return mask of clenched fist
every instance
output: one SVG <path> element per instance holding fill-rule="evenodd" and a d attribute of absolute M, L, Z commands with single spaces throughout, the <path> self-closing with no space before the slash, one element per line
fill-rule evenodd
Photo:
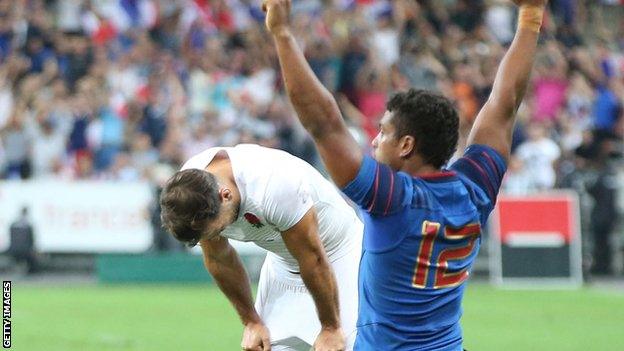
<path fill-rule="evenodd" d="M 265 22 L 266 26 L 270 33 L 274 35 L 279 33 L 284 30 L 289 30 L 289 20 L 291 5 L 291 0 L 263 0 L 262 6 L 262 10 L 266 13 L 266 18 Z"/>

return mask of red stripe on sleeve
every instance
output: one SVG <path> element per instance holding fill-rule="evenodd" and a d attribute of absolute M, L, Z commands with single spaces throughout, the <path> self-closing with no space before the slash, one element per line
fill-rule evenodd
<path fill-rule="evenodd" d="M 387 203 L 384 211 L 384 215 L 386 215 L 387 214 L 390 207 L 393 195 L 394 185 L 395 175 L 394 177 L 394 172 L 390 172 L 391 176 L 391 180 L 390 189 L 388 196 Z"/>
<path fill-rule="evenodd" d="M 367 211 L 371 212 L 374 206 L 377 195 L 379 184 L 379 164 L 377 164 L 376 167 L 375 175 L 374 192 L 372 200 L 370 205 Z"/>
<path fill-rule="evenodd" d="M 483 154 L 487 159 L 493 169 L 496 173 L 497 176 L 500 177 L 500 172 L 496 164 L 492 158 L 488 153 L 484 152 L 482 152 L 482 156 Z"/>
<path fill-rule="evenodd" d="M 472 165 L 482 174 L 482 178 L 484 182 L 487 186 L 490 193 L 490 195 L 493 199 L 496 193 L 492 185 L 486 172 L 478 163 L 471 159 L 467 157 L 463 159 L 467 160 L 471 165 Z"/>

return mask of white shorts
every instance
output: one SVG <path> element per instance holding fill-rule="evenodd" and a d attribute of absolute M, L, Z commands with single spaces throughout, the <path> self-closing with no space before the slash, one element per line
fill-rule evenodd
<path fill-rule="evenodd" d="M 255 307 L 261 317 L 271 333 L 272 350 L 281 351 L 289 350 L 306 351 L 310 350 L 320 331 L 320 324 L 315 304 L 299 274 L 291 273 L 270 254 L 268 254 L 261 271 Z M 331 263 L 338 285 L 341 325 L 347 339 L 347 350 L 352 350 L 355 339 L 358 308 L 358 274 L 361 249 L 359 245 L 354 245 L 352 249 L 344 256 Z"/>

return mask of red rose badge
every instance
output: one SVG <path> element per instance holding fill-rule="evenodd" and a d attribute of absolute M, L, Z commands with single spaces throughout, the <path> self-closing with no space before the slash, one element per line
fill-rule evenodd
<path fill-rule="evenodd" d="M 244 217 L 252 226 L 256 228 L 260 228 L 264 226 L 264 225 L 257 216 L 251 213 L 246 213 L 245 212 Z"/>

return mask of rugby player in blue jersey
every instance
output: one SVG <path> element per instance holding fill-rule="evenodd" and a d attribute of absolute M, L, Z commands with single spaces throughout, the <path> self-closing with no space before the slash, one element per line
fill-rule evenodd
<path fill-rule="evenodd" d="M 263 7 L 267 14 L 266 25 L 275 42 L 288 94 L 304 127 L 310 132 L 333 180 L 360 207 L 365 225 L 363 250 L 359 275 L 359 313 L 355 350 L 462 350 L 462 334 L 460 326 L 461 302 L 468 276 L 479 248 L 481 231 L 494 205 L 509 156 L 515 115 L 525 93 L 533 63 L 546 0 L 513 0 L 519 8 L 519 23 L 514 40 L 499 67 L 491 95 L 478 115 L 468 138 L 468 146 L 462 157 L 447 168 L 445 166 L 457 147 L 459 118 L 451 102 L 444 97 L 424 90 L 411 90 L 397 94 L 389 100 L 386 112 L 381 121 L 379 134 L 373 142 L 374 157 L 364 155 L 349 132 L 334 98 L 315 77 L 290 30 L 289 24 L 290 0 L 264 0 Z"/>

